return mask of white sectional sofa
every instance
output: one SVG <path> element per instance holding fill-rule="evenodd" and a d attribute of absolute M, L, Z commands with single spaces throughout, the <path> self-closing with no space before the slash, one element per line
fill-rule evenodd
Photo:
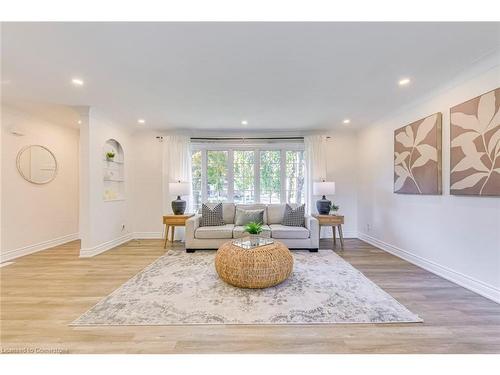
<path fill-rule="evenodd" d="M 264 209 L 264 230 L 261 236 L 271 237 L 283 243 L 290 249 L 307 249 L 312 252 L 318 251 L 319 245 L 319 225 L 317 219 L 308 215 L 305 216 L 305 227 L 299 227 L 285 226 L 281 224 L 285 209 L 285 204 L 272 204 L 268 205 L 262 204 L 243 205 L 231 203 L 223 203 L 223 218 L 225 225 L 219 226 L 208 226 L 200 227 L 200 221 L 201 215 L 196 215 L 186 221 L 186 228 L 185 243 L 187 252 L 193 252 L 200 249 L 218 249 L 220 245 L 234 238 L 238 238 L 247 235 L 242 226 L 234 226 L 236 208 L 241 208 L 251 210 L 260 209 Z"/>

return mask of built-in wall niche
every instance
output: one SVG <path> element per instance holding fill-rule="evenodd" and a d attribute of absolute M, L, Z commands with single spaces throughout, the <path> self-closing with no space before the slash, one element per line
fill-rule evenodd
<path fill-rule="evenodd" d="M 124 177 L 125 179 L 124 170 L 124 152 L 119 142 L 113 139 L 109 139 L 104 144 L 102 153 L 103 171 L 103 197 L 104 201 L 118 201 L 125 199 Z"/>

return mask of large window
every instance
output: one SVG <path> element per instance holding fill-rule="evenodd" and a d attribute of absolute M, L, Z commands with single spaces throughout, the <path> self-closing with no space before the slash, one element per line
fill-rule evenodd
<path fill-rule="evenodd" d="M 304 151 L 286 151 L 286 202 L 300 204 L 305 203 L 305 168 Z"/>
<path fill-rule="evenodd" d="M 192 182 L 193 202 L 193 206 L 194 212 L 198 212 L 199 208 L 201 207 L 202 199 L 202 151 L 192 151 Z"/>
<path fill-rule="evenodd" d="M 254 151 L 234 150 L 234 192 L 233 199 L 235 203 L 254 203 L 254 198 L 255 185 L 254 182 L 254 167 L 255 163 L 254 156 Z"/>
<path fill-rule="evenodd" d="M 192 170 L 194 202 L 194 209 L 198 212 L 202 202 L 223 202 L 228 201 L 238 203 L 293 203 L 300 204 L 304 203 L 304 179 L 305 171 L 304 152 L 300 144 L 295 144 L 275 148 L 260 146 L 253 147 L 249 146 L 229 147 L 199 144 L 193 145 L 192 158 Z"/>
<path fill-rule="evenodd" d="M 280 197 L 281 193 L 281 151 L 260 151 L 260 203 L 280 203 L 281 201 Z"/>
<path fill-rule="evenodd" d="M 207 191 L 207 202 L 223 202 L 228 200 L 228 151 L 207 151 Z"/>

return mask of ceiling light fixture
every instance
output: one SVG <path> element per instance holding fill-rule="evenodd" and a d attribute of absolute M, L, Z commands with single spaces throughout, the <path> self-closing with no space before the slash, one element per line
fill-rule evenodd
<path fill-rule="evenodd" d="M 400 79 L 398 83 L 400 86 L 404 86 L 409 84 L 411 82 L 410 79 L 411 78 L 403 78 L 401 79 Z"/>
<path fill-rule="evenodd" d="M 242 119 L 241 124 L 245 126 L 248 125 L 248 121 L 247 120 L 243 120 Z"/>
<path fill-rule="evenodd" d="M 146 121 L 143 119 L 139 119 L 136 121 L 140 124 L 145 124 Z"/>
<path fill-rule="evenodd" d="M 82 121 L 80 120 L 78 120 L 78 124 L 82 124 Z"/>
<path fill-rule="evenodd" d="M 351 120 L 349 119 L 344 119 L 343 122 L 343 124 L 350 124 Z"/>
<path fill-rule="evenodd" d="M 73 85 L 78 86 L 82 86 L 84 85 L 84 81 L 82 79 L 78 78 L 73 78 L 71 81 Z"/>

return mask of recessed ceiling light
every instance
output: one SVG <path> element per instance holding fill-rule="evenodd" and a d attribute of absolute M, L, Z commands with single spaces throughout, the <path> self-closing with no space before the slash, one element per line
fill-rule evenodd
<path fill-rule="evenodd" d="M 82 124 L 82 121 L 80 120 L 78 120 L 78 124 Z"/>
<path fill-rule="evenodd" d="M 351 120 L 349 119 L 344 119 L 343 122 L 343 124 L 350 124 Z"/>
<path fill-rule="evenodd" d="M 146 121 L 143 119 L 139 119 L 136 121 L 140 124 L 145 124 Z"/>
<path fill-rule="evenodd" d="M 411 82 L 410 79 L 411 78 L 403 78 L 401 79 L 400 79 L 398 83 L 400 86 L 404 86 L 409 84 Z"/>
<path fill-rule="evenodd" d="M 84 85 L 84 81 L 82 79 L 78 78 L 73 78 L 71 81 L 73 85 L 78 86 L 82 86 Z"/>
<path fill-rule="evenodd" d="M 242 120 L 241 123 L 243 125 L 248 125 L 248 121 L 246 120 Z"/>

